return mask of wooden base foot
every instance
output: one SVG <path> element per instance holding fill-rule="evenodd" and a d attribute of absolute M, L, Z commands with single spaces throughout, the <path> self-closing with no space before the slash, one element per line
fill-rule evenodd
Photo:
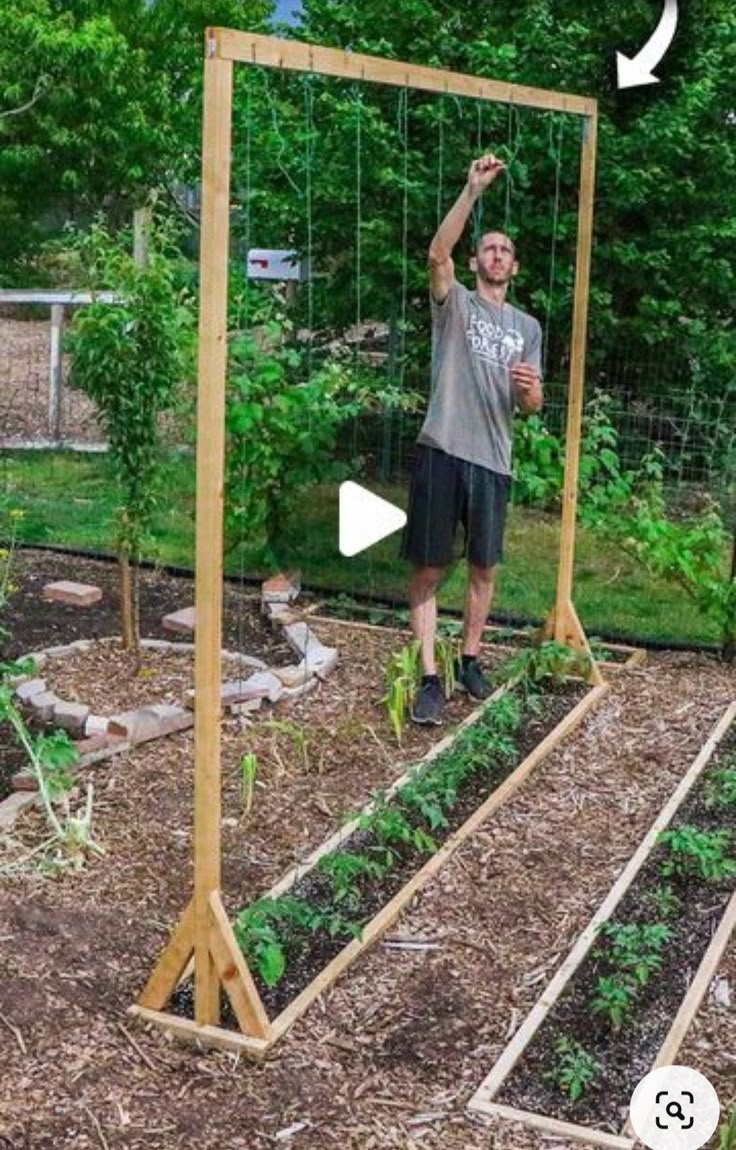
<path fill-rule="evenodd" d="M 604 680 L 600 670 L 592 655 L 590 646 L 574 605 L 571 600 L 565 600 L 562 605 L 558 604 L 553 608 L 542 627 L 540 633 L 541 639 L 546 640 L 552 639 L 557 642 L 586 653 L 591 660 L 590 682 L 596 686 L 602 685 Z"/>
<path fill-rule="evenodd" d="M 212 891 L 209 900 L 209 916 L 207 938 L 207 961 L 213 964 L 219 983 L 227 994 L 241 1030 L 245 1036 L 265 1041 L 269 1038 L 271 1026 L 249 969 L 236 940 L 218 891 Z M 195 922 L 194 899 L 187 907 L 137 1002 L 138 1007 L 147 1011 L 157 1013 L 162 1011 L 195 954 Z"/>

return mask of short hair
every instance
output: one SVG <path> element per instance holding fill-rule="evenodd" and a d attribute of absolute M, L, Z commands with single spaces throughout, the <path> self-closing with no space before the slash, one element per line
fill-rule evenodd
<path fill-rule="evenodd" d="M 504 236 L 509 242 L 511 246 L 514 259 L 518 258 L 516 244 L 513 238 L 507 233 L 498 229 L 484 229 L 486 230 L 476 232 L 473 239 L 473 248 L 472 255 L 477 256 L 482 242 L 485 237 L 492 234 L 496 234 Z"/>

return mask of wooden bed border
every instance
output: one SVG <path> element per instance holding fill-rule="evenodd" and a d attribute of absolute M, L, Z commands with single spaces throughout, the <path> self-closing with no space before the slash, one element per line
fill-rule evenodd
<path fill-rule="evenodd" d="M 520 1058 L 593 945 L 600 925 L 608 920 L 654 849 L 660 832 L 667 826 L 711 759 L 718 745 L 736 717 L 736 701 L 728 706 L 685 775 L 658 815 L 647 834 L 579 938 L 572 950 L 468 1104 L 468 1109 L 473 1113 L 522 1123 L 552 1135 L 563 1136 L 598 1146 L 632 1150 L 636 1142 L 628 1124 L 619 1135 L 520 1110 L 493 1101 Z M 736 892 L 729 903 L 663 1044 L 652 1069 L 671 1063 L 714 975 L 736 922 Z"/>
<path fill-rule="evenodd" d="M 363 621 L 346 619 L 322 614 L 307 609 L 304 613 L 313 621 L 373 632 L 392 632 L 410 635 L 412 630 L 407 626 L 395 626 L 391 624 L 376 624 Z M 628 654 L 628 658 L 623 662 L 597 660 L 597 666 L 603 669 L 616 670 L 626 667 L 632 668 L 641 665 L 646 661 L 647 653 L 645 649 L 619 643 L 612 642 L 603 644 L 606 649 Z M 513 644 L 495 643 L 485 643 L 490 650 L 518 650 Z M 484 635 L 490 632 L 503 630 L 499 625 L 487 625 L 484 629 Z M 526 635 L 525 631 L 520 629 L 514 633 Z"/>

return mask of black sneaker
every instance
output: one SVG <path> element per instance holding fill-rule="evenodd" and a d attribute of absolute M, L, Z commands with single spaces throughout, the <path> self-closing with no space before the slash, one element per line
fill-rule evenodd
<path fill-rule="evenodd" d="M 424 676 L 411 709 L 411 719 L 418 724 L 426 724 L 441 725 L 445 700 L 438 676 Z"/>
<path fill-rule="evenodd" d="M 456 660 L 455 669 L 456 685 L 468 692 L 472 698 L 479 700 L 487 699 L 493 693 L 494 687 L 484 674 L 478 660 L 475 658 L 466 662 Z"/>

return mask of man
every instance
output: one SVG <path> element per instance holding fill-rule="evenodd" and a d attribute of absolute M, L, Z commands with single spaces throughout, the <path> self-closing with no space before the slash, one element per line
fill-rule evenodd
<path fill-rule="evenodd" d="M 440 723 L 445 700 L 435 664 L 436 592 L 451 557 L 458 523 L 464 526 L 469 575 L 465 602 L 462 658 L 456 669 L 458 684 L 477 699 L 487 698 L 492 689 L 477 660 L 493 593 L 495 568 L 502 557 L 503 536 L 511 478 L 512 419 L 515 407 L 530 413 L 542 407 L 540 370 L 541 326 L 534 318 L 506 302 L 509 284 L 518 271 L 515 246 L 505 233 L 490 230 L 480 237 L 469 265 L 476 277 L 475 291 L 469 291 L 455 279 L 452 255 L 475 204 L 506 166 L 490 153 L 472 162 L 465 187 L 438 229 L 429 249 L 430 286 L 433 328 L 432 387 L 428 411 L 419 437 L 402 552 L 414 565 L 409 587 L 412 631 L 420 643 L 423 675 L 411 715 L 417 723 Z"/>

